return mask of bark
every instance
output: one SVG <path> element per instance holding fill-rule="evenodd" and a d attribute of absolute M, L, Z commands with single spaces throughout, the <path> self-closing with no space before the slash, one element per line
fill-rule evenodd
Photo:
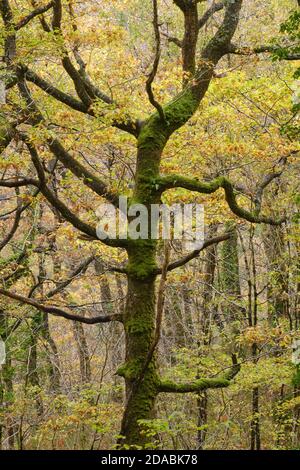
<path fill-rule="evenodd" d="M 259 412 L 259 391 L 258 387 L 255 387 L 252 392 L 252 410 L 251 431 L 251 445 L 250 449 L 253 450 L 260 450 L 261 446 L 260 437 L 260 433 Z"/>
<path fill-rule="evenodd" d="M 78 322 L 73 322 L 73 328 L 74 336 L 76 343 L 79 359 L 81 379 L 82 383 L 87 383 L 91 382 L 91 376 L 90 355 L 89 350 L 85 334 L 83 325 Z"/>
<path fill-rule="evenodd" d="M 221 282 L 222 290 L 226 296 L 226 298 L 230 301 L 223 304 L 223 312 L 227 323 L 240 319 L 241 310 L 235 305 L 240 298 L 241 294 L 240 283 L 239 262 L 237 230 L 235 224 L 228 222 L 226 225 L 226 229 L 231 231 L 232 236 L 222 244 L 221 253 Z"/>
<path fill-rule="evenodd" d="M 7 338 L 8 337 L 7 330 L 8 332 L 7 318 L 3 311 L 0 308 L 0 337 L 6 344 L 6 358 L 5 363 L 1 366 L 0 387 L 0 409 L 1 413 L 0 422 L 0 447 L 2 450 L 3 441 L 5 436 L 4 432 L 6 429 L 6 434 L 9 450 L 13 450 L 15 446 L 15 427 L 10 416 L 5 419 L 5 410 L 12 404 L 14 399 L 13 378 L 13 371 Z"/>
<path fill-rule="evenodd" d="M 145 446 L 149 440 L 142 432 L 143 428 L 138 421 L 142 420 L 154 418 L 154 408 L 155 402 L 158 392 L 158 385 L 159 381 L 155 353 L 153 356 L 149 365 L 144 373 L 142 381 L 139 383 L 139 377 L 147 360 L 148 354 L 154 339 L 155 327 L 155 279 L 152 277 L 141 281 L 129 276 L 128 281 L 128 295 L 125 313 L 124 324 L 126 336 L 126 363 L 118 369 L 118 374 L 125 378 L 126 386 L 126 404 L 121 429 L 121 435 L 125 436 L 125 440 L 119 442 L 131 446 Z"/>
<path fill-rule="evenodd" d="M 28 348 L 27 369 L 27 379 L 25 383 L 25 389 L 27 389 L 27 385 L 29 385 L 35 389 L 35 402 L 38 415 L 43 415 L 43 404 L 40 393 L 40 384 L 38 371 L 37 354 L 37 343 L 39 331 L 40 316 L 42 315 L 38 312 L 35 316 L 33 320 L 33 327 L 30 333 L 29 340 Z"/>
<path fill-rule="evenodd" d="M 182 43 L 182 49 L 183 71 L 190 76 L 184 77 L 184 83 L 186 83 L 191 76 L 194 75 L 196 68 L 196 51 L 198 35 L 199 31 L 198 20 L 198 16 L 197 3 L 191 2 L 190 1 L 190 5 L 184 10 L 184 29 L 185 31 Z"/>
<path fill-rule="evenodd" d="M 207 433 L 207 429 L 205 427 L 208 421 L 208 395 L 207 391 L 205 391 L 200 394 L 199 394 L 197 398 L 198 420 L 197 425 L 199 429 L 198 428 L 197 437 L 197 449 L 199 450 L 203 450 L 206 438 Z"/>
<path fill-rule="evenodd" d="M 216 258 L 217 254 L 216 245 L 212 245 L 206 249 L 206 257 L 204 265 L 203 281 L 204 281 L 201 315 L 200 322 L 200 328 L 203 335 L 203 341 L 205 346 L 210 345 L 210 337 L 209 335 L 212 317 L 213 284 L 214 284 L 216 265 Z M 197 401 L 198 418 L 197 427 L 203 429 L 198 429 L 197 436 L 197 446 L 199 450 L 203 450 L 207 434 L 207 430 L 205 427 L 208 421 L 208 406 L 209 398 L 207 390 L 198 394 Z M 217 226 L 212 226 L 210 229 L 210 235 L 214 236 L 217 230 Z"/>
<path fill-rule="evenodd" d="M 265 226 L 263 236 L 264 245 L 268 263 L 269 282 L 268 289 L 268 306 L 269 318 L 272 323 L 276 323 L 277 319 L 281 317 L 286 317 L 290 319 L 288 293 L 288 272 L 285 260 L 285 251 L 284 232 L 282 227 Z"/>

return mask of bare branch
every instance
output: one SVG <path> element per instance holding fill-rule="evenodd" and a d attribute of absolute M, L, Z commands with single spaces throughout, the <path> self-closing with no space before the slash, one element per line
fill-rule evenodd
<path fill-rule="evenodd" d="M 51 29 L 45 18 L 43 14 L 42 14 L 38 16 L 40 23 L 42 27 L 45 32 L 50 32 L 51 30 Z M 31 0 L 31 3 L 34 8 L 37 8 L 37 4 L 36 0 Z"/>
<path fill-rule="evenodd" d="M 3 240 L 1 241 L 0 242 L 0 251 L 6 246 L 13 237 L 19 226 L 19 224 L 21 217 L 22 212 L 25 210 L 20 201 L 18 198 L 18 204 L 17 209 L 15 213 L 14 222 L 10 230 Z"/>
<path fill-rule="evenodd" d="M 218 236 L 209 239 L 204 242 L 202 247 L 198 249 L 193 251 L 187 255 L 176 261 L 171 263 L 169 263 L 167 270 L 167 271 L 171 271 L 183 266 L 193 259 L 197 258 L 202 251 L 203 251 L 211 245 L 219 243 L 228 239 L 231 237 L 231 233 L 228 232 Z M 155 272 L 157 274 L 161 274 L 163 269 L 159 268 L 158 268 Z"/>
<path fill-rule="evenodd" d="M 15 188 L 21 187 L 24 186 L 28 186 L 32 185 L 38 187 L 39 185 L 39 181 L 35 179 L 31 178 L 22 178 L 24 179 L 6 180 L 0 180 L 0 187 Z"/>
<path fill-rule="evenodd" d="M 25 26 L 33 19 L 37 16 L 38 16 L 48 11 L 54 5 L 54 1 L 52 1 L 47 4 L 43 6 L 37 8 L 30 13 L 19 21 L 15 26 L 15 30 L 18 30 L 24 27 Z"/>
<path fill-rule="evenodd" d="M 168 42 L 174 43 L 176 45 L 180 48 L 182 47 L 182 42 L 179 38 L 171 36 L 167 33 L 163 31 L 160 33 L 165 37 L 167 38 Z"/>
<path fill-rule="evenodd" d="M 83 323 L 92 325 L 93 324 L 106 323 L 112 321 L 118 321 L 122 322 L 122 316 L 118 314 L 112 315 L 99 316 L 90 318 L 71 314 L 59 308 L 52 306 L 45 305 L 30 298 L 24 297 L 14 293 L 5 290 L 0 287 L 0 294 L 7 297 L 25 304 L 33 306 L 39 310 L 52 315 L 64 318 L 70 320 Z"/>
<path fill-rule="evenodd" d="M 199 18 L 198 25 L 199 30 L 204 27 L 207 22 L 214 14 L 215 13 L 221 10 L 225 7 L 225 2 L 221 2 L 219 3 L 213 3 L 211 7 L 205 12 L 201 18 Z"/>
<path fill-rule="evenodd" d="M 53 97 L 59 101 L 80 112 L 93 115 L 92 111 L 90 111 L 88 106 L 86 106 L 83 102 L 78 100 L 69 94 L 65 93 L 58 89 L 42 78 L 37 74 L 33 71 L 24 66 L 20 66 L 21 70 L 24 72 L 24 76 L 26 80 L 33 83 L 44 91 L 49 95 Z"/>
<path fill-rule="evenodd" d="M 52 140 L 48 140 L 48 145 L 51 151 L 64 165 L 67 168 L 76 176 L 81 179 L 84 184 L 91 189 L 97 194 L 104 197 L 114 205 L 118 205 L 119 197 L 118 193 L 109 191 L 108 187 L 102 180 L 92 173 L 79 162 L 68 152 L 64 148 L 60 142 L 56 139 Z"/>
<path fill-rule="evenodd" d="M 58 293 L 66 287 L 80 274 L 84 273 L 92 262 L 93 262 L 95 258 L 94 254 L 86 259 L 81 263 L 79 265 L 68 277 L 68 278 L 63 281 L 60 281 L 55 288 L 50 291 L 46 294 L 46 298 L 48 299 L 52 297 Z"/>
<path fill-rule="evenodd" d="M 156 48 L 155 57 L 152 69 L 147 79 L 146 84 L 146 89 L 149 99 L 150 103 L 156 108 L 162 121 L 165 122 L 165 117 L 163 109 L 161 105 L 157 101 L 154 96 L 153 92 L 152 87 L 153 82 L 157 73 L 161 52 L 161 45 L 159 28 L 158 21 L 158 17 L 157 0 L 153 0 L 153 25 L 155 34 Z"/>
<path fill-rule="evenodd" d="M 280 50 L 280 46 L 268 45 L 263 45 L 255 47 L 254 48 L 249 46 L 239 46 L 231 43 L 228 47 L 228 53 L 247 56 L 264 53 L 276 53 L 276 51 Z M 300 54 L 283 54 L 285 55 L 281 59 L 291 61 L 300 60 Z"/>

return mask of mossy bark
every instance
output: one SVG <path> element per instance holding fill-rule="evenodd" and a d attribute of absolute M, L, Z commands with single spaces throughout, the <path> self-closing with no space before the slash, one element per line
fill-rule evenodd
<path fill-rule="evenodd" d="M 125 444 L 128 446 L 142 448 L 149 443 L 149 439 L 143 433 L 143 427 L 139 421 L 154 418 L 154 412 L 155 400 L 157 396 L 159 380 L 158 375 L 155 354 L 143 374 L 144 366 L 147 360 L 148 354 L 154 339 L 155 327 L 155 280 L 153 276 L 143 280 L 129 276 L 128 281 L 128 294 L 125 312 L 124 324 L 126 337 L 126 360 L 124 365 L 119 368 L 118 374 L 124 376 L 126 383 L 126 405 L 122 423 L 121 434 L 125 439 L 120 441 L 120 445 Z M 140 377 L 143 372 L 141 381 Z"/>
<path fill-rule="evenodd" d="M 159 380 L 155 354 L 151 358 L 150 363 L 146 366 L 149 353 L 154 342 L 156 317 L 155 270 L 157 269 L 156 258 L 157 242 L 151 239 L 145 240 L 140 239 L 135 241 L 131 240 L 127 249 L 128 257 L 127 278 L 128 284 L 126 305 L 124 315 L 124 323 L 126 342 L 126 355 L 125 362 L 118 370 L 118 374 L 124 377 L 126 385 L 126 404 L 121 429 L 121 435 L 125 437 L 119 441 L 120 447 L 124 445 L 134 448 L 143 448 L 149 443 L 149 439 L 143 432 L 143 427 L 140 421 L 150 419 L 154 417 L 155 400 L 158 394 Z M 155 118 L 153 123 L 151 119 L 139 138 L 137 160 L 136 179 L 132 202 L 144 204 L 149 210 L 151 204 L 158 203 L 160 199 L 160 195 L 153 182 L 159 174 L 160 158 L 166 139 Z"/>

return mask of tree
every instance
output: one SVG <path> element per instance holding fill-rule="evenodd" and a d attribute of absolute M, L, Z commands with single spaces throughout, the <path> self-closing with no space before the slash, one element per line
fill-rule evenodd
<path fill-rule="evenodd" d="M 154 81 L 159 71 L 161 51 L 161 29 L 157 0 L 152 1 L 152 18 L 155 41 L 155 57 L 145 85 L 149 101 L 155 110 L 142 120 L 135 115 L 136 110 L 122 109 L 112 97 L 102 91 L 88 73 L 86 64 L 81 55 L 81 46 L 76 17 L 80 15 L 71 1 L 54 0 L 47 4 L 35 8 L 27 15 L 19 18 L 9 0 L 1 0 L 0 6 L 4 28 L 2 38 L 4 49 L 4 83 L 10 97 L 1 114 L 1 153 L 13 139 L 21 142 L 25 157 L 30 156 L 32 166 L 27 165 L 21 176 L 16 173 L 0 181 L 0 186 L 6 188 L 35 188 L 59 216 L 80 232 L 82 237 L 95 245 L 99 243 L 94 221 L 89 222 L 89 213 L 82 217 L 82 211 L 71 210 L 64 196 L 62 180 L 55 179 L 55 170 L 46 165 L 49 153 L 61 167 L 73 175 L 98 198 L 103 198 L 117 207 L 120 195 L 130 193 L 130 204 L 139 203 L 149 208 L 153 204 L 158 204 L 168 190 L 179 188 L 201 194 L 213 194 L 222 188 L 228 206 L 234 215 L 252 223 L 278 225 L 284 220 L 261 215 L 240 205 L 237 189 L 226 176 L 218 176 L 210 181 L 203 181 L 182 175 L 161 173 L 162 156 L 171 137 L 195 115 L 215 75 L 218 63 L 229 54 L 252 53 L 248 48 L 241 48 L 232 42 L 239 24 L 243 0 L 237 0 L 215 3 L 199 18 L 199 8 L 203 1 L 174 0 L 170 5 L 173 9 L 178 8 L 184 19 L 184 40 L 169 38 L 182 49 L 182 89 L 166 104 L 160 104 L 154 90 Z M 232 368 L 216 377 L 200 378 L 190 383 L 183 384 L 165 380 L 160 376 L 156 353 L 156 348 L 160 333 L 160 317 L 163 307 L 163 284 L 168 272 L 182 266 L 198 256 L 201 250 L 196 250 L 175 261 L 166 260 L 162 266 L 158 266 L 157 257 L 160 244 L 155 240 L 107 239 L 102 241 L 107 247 L 123 250 L 128 254 L 126 264 L 108 266 L 110 270 L 124 274 L 127 278 L 127 300 L 124 315 L 116 314 L 94 317 L 80 316 L 52 305 L 23 296 L 1 288 L 0 294 L 34 307 L 43 312 L 86 324 L 94 324 L 114 321 L 122 323 L 125 332 L 126 350 L 125 363 L 118 368 L 117 374 L 123 377 L 126 383 L 126 404 L 120 434 L 120 445 L 143 447 L 148 441 L 139 423 L 154 416 L 155 401 L 159 393 L 197 393 L 212 388 L 227 387 L 240 368 L 234 355 Z M 84 156 L 80 159 L 63 143 L 55 124 L 50 120 L 52 102 L 63 113 L 64 105 L 73 111 L 71 120 L 74 140 L 83 123 L 81 115 L 94 120 L 94 129 L 98 132 L 103 125 L 130 136 L 130 143 L 135 138 L 136 158 L 133 190 L 124 184 L 119 192 L 87 164 Z M 71 92 L 63 90 L 45 79 L 45 69 L 33 66 L 38 57 L 30 43 L 30 27 L 38 17 L 43 32 L 39 32 L 37 27 L 32 31 L 44 39 L 43 47 L 52 51 L 55 65 L 74 88 Z M 220 24 L 199 51 L 198 39 L 199 33 L 217 11 L 222 15 Z M 205 241 L 202 249 L 230 238 L 230 231 Z M 29 51 L 28 57 L 18 50 L 21 34 Z M 255 48 L 254 53 L 269 52 L 272 48 Z M 57 190 L 53 190 L 53 182 L 62 185 Z M 72 26 L 73 34 L 67 26 L 68 18 Z M 24 210 L 24 205 L 20 205 L 17 216 Z M 18 217 L 11 232 L 18 228 Z M 159 275 L 161 291 L 156 286 Z"/>

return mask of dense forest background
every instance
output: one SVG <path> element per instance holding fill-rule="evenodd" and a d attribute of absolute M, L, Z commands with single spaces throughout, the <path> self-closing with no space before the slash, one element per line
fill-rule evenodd
<path fill-rule="evenodd" d="M 71 1 L 0 0 L 0 230 L 0 335 L 7 354 L 0 371 L 0 448 L 4 449 L 112 449 L 116 447 L 171 449 L 300 449 L 299 191 L 299 106 L 300 12 L 297 0 L 157 1 L 115 0 Z M 101 243 L 93 234 L 97 219 L 96 210 L 104 200 L 114 203 L 119 193 L 144 202 L 159 197 L 165 204 L 197 202 L 204 205 L 206 243 L 202 250 L 190 253 L 187 245 L 176 240 L 151 244 Z M 192 90 L 197 102 L 191 112 L 185 90 Z M 160 148 L 159 177 L 151 166 Z"/>

